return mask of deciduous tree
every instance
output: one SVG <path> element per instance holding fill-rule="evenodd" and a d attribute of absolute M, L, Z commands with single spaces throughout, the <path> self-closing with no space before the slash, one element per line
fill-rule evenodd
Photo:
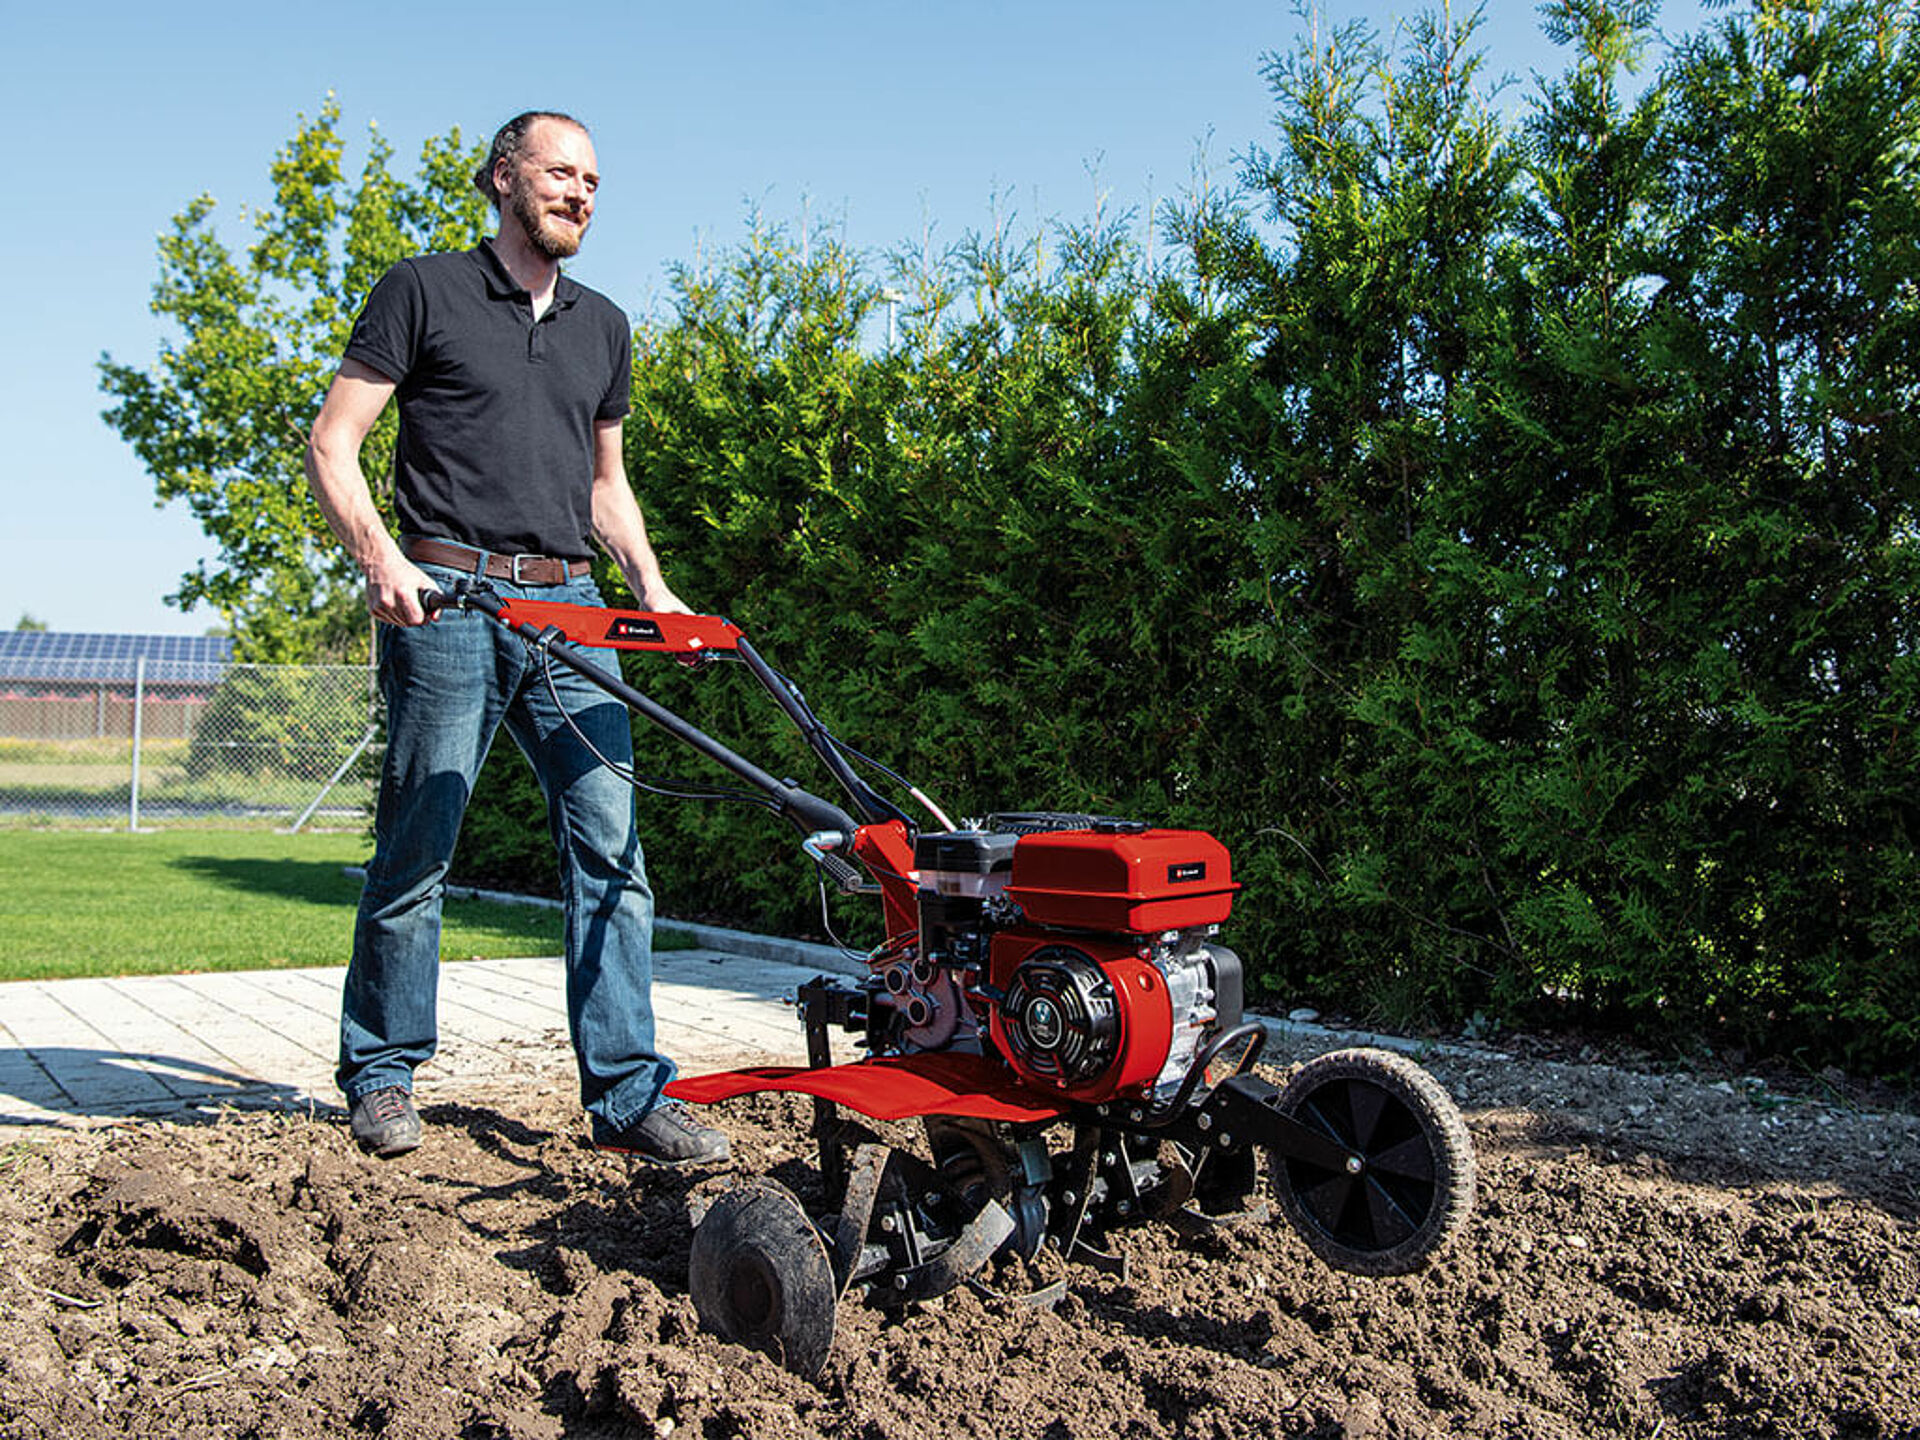
<path fill-rule="evenodd" d="M 387 267 L 409 253 L 471 246 L 484 232 L 486 204 L 467 181 L 481 154 L 464 143 L 457 128 L 424 144 L 416 176 L 404 180 L 391 173 L 392 148 L 375 129 L 357 180 L 345 176 L 339 105 L 331 96 L 312 121 L 303 117 L 272 163 L 273 204 L 241 218 L 254 234 L 251 245 L 238 252 L 217 234 L 214 197 L 195 198 L 161 239 L 152 310 L 172 326 L 152 363 L 140 367 L 101 357 L 101 388 L 114 401 L 103 417 L 134 449 L 153 477 L 159 500 L 183 499 L 217 548 L 217 556 L 184 576 L 170 602 L 186 608 L 208 604 L 231 626 L 242 659 L 277 662 L 366 655 L 367 629 L 357 580 L 308 493 L 302 465 L 306 435 L 364 296 Z M 391 411 L 369 438 L 363 462 L 379 498 L 386 500 L 393 438 Z"/>

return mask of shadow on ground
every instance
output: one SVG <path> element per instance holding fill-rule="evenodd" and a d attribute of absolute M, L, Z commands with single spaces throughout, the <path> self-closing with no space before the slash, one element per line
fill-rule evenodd
<path fill-rule="evenodd" d="M 65 1047 L 36 1047 L 31 1050 L 0 1048 L 0 1126 L 52 1127 L 77 1118 L 97 1119 L 161 1117 L 182 1123 L 212 1122 L 226 1109 L 296 1109 L 302 1112 L 329 1113 L 336 1107 L 318 1104 L 294 1087 L 166 1054 Z M 88 1096 L 84 1103 L 74 1100 L 76 1094 Z"/>
<path fill-rule="evenodd" d="M 170 867 L 231 890 L 253 894 L 264 894 L 286 899 L 303 898 L 318 905 L 356 905 L 361 889 L 361 880 L 335 861 L 256 857 L 224 857 L 188 854 L 169 861 Z"/>

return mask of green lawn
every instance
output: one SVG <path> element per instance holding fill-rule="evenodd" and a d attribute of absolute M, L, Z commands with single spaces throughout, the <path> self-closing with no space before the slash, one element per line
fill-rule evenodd
<path fill-rule="evenodd" d="M 237 832 L 184 830 L 143 834 L 0 830 L 0 980 L 287 967 L 343 964 L 347 958 L 360 882 L 343 868 L 364 863 L 370 843 L 359 834 Z M 557 910 L 477 901 L 448 901 L 442 938 L 443 959 L 559 955 L 562 925 Z"/>

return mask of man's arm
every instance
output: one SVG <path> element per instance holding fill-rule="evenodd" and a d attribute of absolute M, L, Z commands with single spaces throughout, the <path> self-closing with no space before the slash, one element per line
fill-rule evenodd
<path fill-rule="evenodd" d="M 358 459 L 363 442 L 396 389 L 395 382 L 360 361 L 349 359 L 342 362 L 310 433 L 305 462 L 308 481 L 329 526 L 364 574 L 367 606 L 374 618 L 401 625 L 418 625 L 427 619 L 419 593 L 437 588 L 432 580 L 405 558 L 378 511 Z"/>
<path fill-rule="evenodd" d="M 643 610 L 668 613 L 692 613 L 667 585 L 649 541 L 643 515 L 629 485 L 624 465 L 622 420 L 595 422 L 592 498 L 592 522 L 595 535 L 620 568 Z"/>

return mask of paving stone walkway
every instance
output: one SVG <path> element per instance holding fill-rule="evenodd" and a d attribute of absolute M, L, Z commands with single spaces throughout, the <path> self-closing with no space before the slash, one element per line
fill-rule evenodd
<path fill-rule="evenodd" d="M 338 1110 L 341 1102 L 332 1077 L 344 967 L 14 983 L 0 985 L 0 1137 L 51 1126 L 84 1127 L 139 1117 L 235 1106 Z M 657 953 L 655 999 L 660 1046 L 687 1071 L 771 1063 L 805 1063 L 803 1036 L 792 999 L 800 983 L 834 966 L 819 948 L 709 930 L 703 937 L 729 946 Z M 573 1074 L 559 958 L 466 961 L 442 965 L 439 1001 L 441 1049 L 414 1077 L 422 1102 L 461 1090 Z"/>

